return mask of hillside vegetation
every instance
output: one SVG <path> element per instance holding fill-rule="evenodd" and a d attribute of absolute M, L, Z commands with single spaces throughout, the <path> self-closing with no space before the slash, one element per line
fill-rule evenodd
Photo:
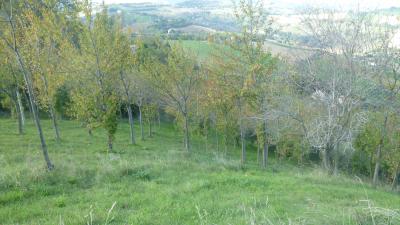
<path fill-rule="evenodd" d="M 79 123 L 71 121 L 61 121 L 60 126 L 63 131 L 63 140 L 58 145 L 54 140 L 48 139 L 50 153 L 57 168 L 50 173 L 44 168 L 32 122 L 28 121 L 26 134 L 20 137 L 15 131 L 15 121 L 2 118 L 0 122 L 0 165 L 1 169 L 0 182 L 0 218 L 1 224 L 137 224 L 314 224 L 371 224 L 372 218 L 379 224 L 396 224 L 400 223 L 399 212 L 400 196 L 381 189 L 373 189 L 367 184 L 362 183 L 355 177 L 330 177 L 316 167 L 307 167 L 299 168 L 288 162 L 272 159 L 270 167 L 266 170 L 258 169 L 254 150 L 250 152 L 249 163 L 242 170 L 238 161 L 240 149 L 230 149 L 226 156 L 216 151 L 216 143 L 211 141 L 206 150 L 203 138 L 195 137 L 194 150 L 190 157 L 185 153 L 179 133 L 170 124 L 164 124 L 156 130 L 155 136 L 144 141 L 138 141 L 137 145 L 128 145 L 129 129 L 125 123 L 120 125 L 115 144 L 115 151 L 108 154 L 102 140 L 106 134 L 100 130 L 94 130 L 92 138 L 81 128 Z M 51 122 L 43 121 L 45 133 L 51 137 Z"/>
<path fill-rule="evenodd" d="M 306 9 L 299 28 L 308 34 L 301 39 L 310 47 L 292 46 L 295 40 L 288 32 L 285 39 L 275 38 L 282 30 L 266 10 L 262 0 L 238 0 L 234 7 L 235 31 L 218 32 L 218 28 L 206 24 L 216 22 L 211 14 L 201 12 L 198 17 L 181 7 L 179 18 L 169 5 L 139 4 L 132 8 L 128 5 L 93 5 L 91 1 L 26 0 L 22 1 L 0 1 L 0 224 L 202 224 L 293 224 L 400 225 L 400 49 L 394 45 L 399 28 L 380 21 L 385 18 L 358 11 L 341 11 L 326 9 Z M 188 17 L 193 21 L 207 19 L 205 24 L 186 21 Z M 153 10 L 163 15 L 153 15 Z"/>

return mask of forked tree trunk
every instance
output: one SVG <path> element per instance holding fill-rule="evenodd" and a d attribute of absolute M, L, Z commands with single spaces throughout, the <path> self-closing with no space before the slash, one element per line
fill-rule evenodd
<path fill-rule="evenodd" d="M 135 144 L 136 143 L 134 133 L 134 119 L 131 105 L 129 103 L 127 107 L 129 121 L 130 127 L 130 134 L 131 144 Z"/>

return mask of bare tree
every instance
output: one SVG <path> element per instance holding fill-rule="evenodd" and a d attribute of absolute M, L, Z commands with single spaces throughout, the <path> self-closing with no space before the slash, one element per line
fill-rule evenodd
<path fill-rule="evenodd" d="M 371 87 L 368 78 L 368 68 L 363 60 L 370 48 L 366 43 L 369 37 L 371 23 L 368 17 L 358 12 L 341 13 L 337 11 L 314 9 L 308 11 L 302 21 L 306 30 L 318 45 L 316 53 L 308 59 L 302 61 L 300 72 L 304 78 L 299 79 L 304 83 L 298 85 L 304 90 L 304 94 L 309 102 L 309 106 L 314 108 L 312 117 L 306 125 L 307 138 L 311 145 L 320 150 L 323 166 L 337 174 L 341 155 L 352 149 L 352 141 L 358 130 L 365 120 L 365 114 L 361 109 L 368 91 Z"/>

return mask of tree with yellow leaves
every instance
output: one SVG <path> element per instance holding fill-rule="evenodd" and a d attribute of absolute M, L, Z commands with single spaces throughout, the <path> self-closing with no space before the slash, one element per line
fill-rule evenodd
<path fill-rule="evenodd" d="M 163 54 L 149 54 L 145 57 L 143 66 L 148 75 L 148 79 L 155 88 L 162 98 L 167 107 L 167 111 L 173 114 L 179 120 L 183 122 L 184 140 L 184 147 L 186 151 L 190 152 L 190 119 L 196 92 L 200 84 L 202 76 L 202 68 L 198 61 L 178 44 L 168 45 L 170 44 L 158 44 L 157 46 Z"/>
<path fill-rule="evenodd" d="M 83 5 L 83 10 L 85 14 L 85 21 L 82 28 L 79 45 L 81 54 L 76 57 L 77 67 L 80 68 L 78 72 L 74 74 L 74 88 L 72 92 L 73 110 L 75 117 L 83 121 L 90 130 L 96 127 L 102 127 L 107 131 L 108 147 L 109 152 L 113 150 L 113 143 L 118 124 L 117 112 L 120 103 L 117 91 L 120 72 L 120 53 L 116 47 L 120 45 L 121 40 L 119 35 L 122 31 L 116 20 L 107 14 L 107 9 L 104 5 L 99 13 L 92 15 L 93 10 L 90 2 L 86 1 Z"/>

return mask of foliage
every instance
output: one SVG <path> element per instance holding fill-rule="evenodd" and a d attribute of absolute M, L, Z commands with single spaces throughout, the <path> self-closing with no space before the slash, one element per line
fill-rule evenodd
<path fill-rule="evenodd" d="M 70 88 L 66 85 L 62 85 L 64 86 L 59 87 L 56 92 L 55 95 L 55 109 L 57 112 L 58 113 L 64 117 L 66 117 L 68 112 L 68 110 L 72 103 L 71 100 L 71 92 Z"/>
<path fill-rule="evenodd" d="M 71 216 L 87 207 L 83 203 L 75 209 L 61 193 L 65 192 L 73 201 L 100 202 L 109 209 L 111 197 L 124 202 L 121 214 L 130 218 L 113 221 L 111 211 L 120 205 L 114 200 L 107 217 L 94 221 L 93 207 L 86 218 L 72 218 L 68 223 L 97 223 L 105 219 L 106 223 L 198 223 L 202 224 L 229 223 L 283 223 L 282 218 L 296 217 L 296 222 L 316 224 L 349 222 L 349 224 L 397 221 L 396 210 L 379 210 L 368 203 L 369 217 L 360 212 L 350 215 L 356 201 L 362 197 L 362 187 L 339 173 L 372 180 L 373 185 L 392 183 L 392 189 L 397 190 L 400 173 L 400 51 L 392 43 L 398 32 L 395 27 L 384 25 L 378 16 L 356 11 L 342 12 L 320 9 L 305 10 L 301 24 L 313 48 L 298 47 L 290 54 L 287 45 L 273 50 L 267 38 L 276 35 L 274 22 L 261 1 L 243 0 L 234 1 L 235 32 L 209 34 L 208 41 L 180 41 L 178 37 L 203 39 L 208 35 L 177 34 L 170 27 L 190 25 L 186 19 L 166 20 L 140 11 L 155 11 L 155 6 L 144 4 L 127 13 L 125 5 L 106 7 L 104 3 L 96 6 L 89 0 L 37 0 L 17 1 L 0 1 L 0 110 L 11 110 L 13 119 L 17 119 L 19 135 L 24 133 L 24 102 L 28 100 L 48 170 L 55 169 L 48 155 L 47 144 L 60 167 L 47 174 L 37 166 L 35 155 L 22 149 L 34 147 L 29 120 L 26 135 L 14 136 L 13 132 L 7 132 L 12 120 L 0 119 L 7 128 L 0 138 L 5 140 L 0 149 L 0 166 L 7 172 L 0 174 L 0 204 L 6 207 L 4 212 L 0 210 L 0 222 L 26 223 L 31 216 L 36 223 L 51 223 L 46 219 L 35 218 L 35 208 L 9 219 L 19 204 L 27 207 L 25 199 L 32 197 L 39 207 L 43 201 L 54 202 L 54 207 L 71 209 Z M 158 26 L 143 26 L 149 33 L 155 30 L 172 31 L 167 36 L 137 35 L 136 25 L 159 19 Z M 380 205 L 393 207 L 398 202 L 391 194 L 373 191 L 367 187 Z M 49 121 L 43 130 L 39 111 L 49 113 L 57 142 L 47 141 Z M 86 138 L 76 121 L 60 121 L 67 136 L 60 141 L 58 115 L 79 121 L 90 133 Z M 270 209 L 265 196 L 283 191 L 282 199 L 271 200 L 278 212 L 258 212 Z M 142 140 L 135 142 L 136 116 L 138 116 Z M 107 157 L 97 143 L 105 139 L 108 145 Z M 128 116 L 131 146 L 127 142 L 125 111 Z M 347 220 L 338 216 L 337 207 L 345 210 Z M 144 126 L 149 128 L 150 139 L 144 142 Z M 94 190 L 94 197 L 79 192 L 89 188 Z M 67 212 L 51 208 L 51 216 Z M 320 162 L 325 171 L 309 167 Z M 183 131 L 183 138 L 173 130 L 173 125 Z M 116 188 L 117 192 L 106 197 L 109 188 Z M 144 193 L 144 196 L 127 196 L 131 193 Z M 188 154 L 182 154 L 182 141 Z M 210 195 L 222 198 L 212 202 Z M 321 216 L 313 217 L 316 207 Z M 160 126 L 152 126 L 157 118 Z M 162 122 L 159 114 L 167 115 Z M 193 4 L 190 0 L 181 5 Z M 261 164 L 264 171 L 256 169 Z M 249 200 L 250 194 L 257 200 Z"/>

